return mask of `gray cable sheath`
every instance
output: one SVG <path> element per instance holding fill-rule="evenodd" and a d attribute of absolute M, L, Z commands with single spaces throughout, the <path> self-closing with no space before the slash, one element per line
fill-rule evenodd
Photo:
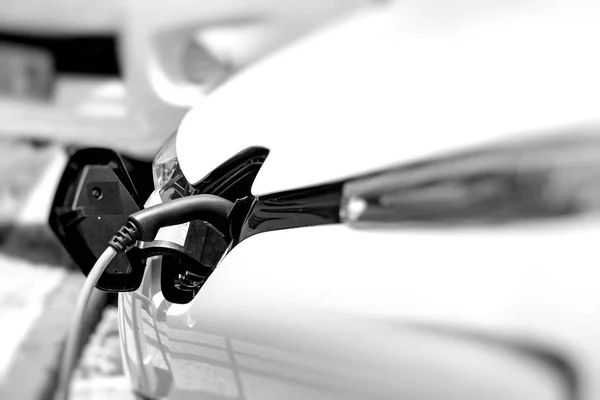
<path fill-rule="evenodd" d="M 68 400 L 69 396 L 71 379 L 76 366 L 77 356 L 77 351 L 80 347 L 80 343 L 82 339 L 82 334 L 84 318 L 87 307 L 96 285 L 103 272 L 117 253 L 112 247 L 108 247 L 98 259 L 85 280 L 83 287 L 79 295 L 76 306 L 75 314 L 72 321 L 67 338 L 60 368 L 58 380 L 58 388 L 56 393 L 55 400 Z"/>

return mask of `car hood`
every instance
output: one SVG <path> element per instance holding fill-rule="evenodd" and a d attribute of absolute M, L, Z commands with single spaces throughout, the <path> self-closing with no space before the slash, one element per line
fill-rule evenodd
<path fill-rule="evenodd" d="M 183 171 L 191 182 L 198 181 L 229 157 L 248 146 L 259 145 L 272 151 L 253 185 L 253 193 L 259 194 L 324 182 L 385 166 L 509 136 L 534 133 L 547 129 L 598 120 L 600 116 L 600 55 L 594 49 L 600 33 L 600 4 L 589 1 L 489 1 L 405 1 L 373 4 L 302 40 L 242 73 L 191 110 L 180 125 L 177 150 Z"/>

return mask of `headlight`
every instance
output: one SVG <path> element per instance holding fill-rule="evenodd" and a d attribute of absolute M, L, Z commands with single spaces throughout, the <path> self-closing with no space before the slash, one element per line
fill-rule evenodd
<path fill-rule="evenodd" d="M 158 152 L 153 162 L 152 167 L 154 183 L 154 187 L 159 193 L 163 202 L 169 200 L 186 196 L 192 194 L 194 190 L 185 177 L 182 172 L 176 154 L 176 144 L 177 132 L 168 139 Z"/>

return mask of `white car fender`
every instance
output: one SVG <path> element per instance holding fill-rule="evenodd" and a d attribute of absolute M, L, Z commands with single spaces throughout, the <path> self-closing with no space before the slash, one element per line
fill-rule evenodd
<path fill-rule="evenodd" d="M 142 289 L 134 296 L 121 300 L 138 306 L 125 308 L 124 312 L 138 314 L 140 329 L 124 326 L 128 344 L 130 367 L 140 355 L 144 360 L 130 371 L 141 392 L 150 395 L 165 390 L 174 398 L 186 398 L 185 393 L 229 393 L 268 399 L 283 395 L 287 398 L 320 397 L 373 398 L 462 398 L 465 392 L 478 398 L 563 398 L 574 386 L 591 400 L 600 389 L 595 378 L 600 371 L 596 337 L 600 334 L 597 283 L 598 273 L 592 262 L 596 232 L 595 225 L 572 224 L 499 230 L 495 232 L 476 230 L 386 232 L 353 231 L 343 226 L 315 227 L 257 235 L 240 244 L 223 260 L 196 298 L 187 305 L 166 304 L 159 290 L 160 264 L 148 270 Z M 543 357 L 549 354 L 572 368 L 567 375 Z M 529 357 L 522 350 L 539 350 L 540 356 Z M 144 346 L 139 356 L 133 344 L 137 342 Z M 576 382 L 568 380 L 574 373 Z"/>

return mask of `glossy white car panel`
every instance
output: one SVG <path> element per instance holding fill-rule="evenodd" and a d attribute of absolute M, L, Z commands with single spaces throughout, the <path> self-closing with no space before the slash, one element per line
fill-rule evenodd
<path fill-rule="evenodd" d="M 596 376 L 600 371 L 597 338 L 600 333 L 597 285 L 599 274 L 594 265 L 596 224 L 576 222 L 566 225 L 543 226 L 495 231 L 465 230 L 450 232 L 376 232 L 354 231 L 342 226 L 318 227 L 255 236 L 234 249 L 220 265 L 195 300 L 188 305 L 169 305 L 159 292 L 160 267 L 157 263 L 148 270 L 142 289 L 134 295 L 121 294 L 122 329 L 129 368 L 137 389 L 149 395 L 169 394 L 175 398 L 190 391 L 214 393 L 218 381 L 225 393 L 244 392 L 247 398 L 274 398 L 285 389 L 285 397 L 293 398 L 297 386 L 278 388 L 296 369 L 298 362 L 312 378 L 306 381 L 293 376 L 291 382 L 302 383 L 320 395 L 347 398 L 397 398 L 402 394 L 414 398 L 440 398 L 442 392 L 461 398 L 466 392 L 474 398 L 559 398 L 567 390 L 566 377 L 539 358 L 528 358 L 507 344 L 538 347 L 570 362 L 587 399 L 600 392 Z M 239 377 L 259 378 L 266 367 L 268 379 L 258 389 Z M 469 340 L 469 335 L 461 337 L 463 331 L 489 340 Z M 281 367 L 272 357 L 282 357 L 286 360 Z M 320 386 L 319 376 L 329 385 Z M 456 336 L 443 333 L 455 329 Z M 296 396 L 307 396 L 302 390 Z"/>
<path fill-rule="evenodd" d="M 325 226 L 259 234 L 243 242 L 227 255 L 191 304 L 167 304 L 160 292 L 160 261 L 152 261 L 139 291 L 120 295 L 120 318 L 125 364 L 136 391 L 149 397 L 181 399 L 381 398 L 594 399 L 600 397 L 600 306 L 596 261 L 597 221 L 577 220 L 569 222 L 489 229 L 403 230 L 359 231 L 343 226 Z M 179 130 L 177 151 L 187 179 L 195 182 L 237 152 L 250 145 L 266 146 L 272 150 L 252 189 L 257 194 L 323 182 L 387 165 L 537 130 L 600 120 L 600 54 L 592 50 L 600 33 L 600 5 L 587 1 L 483 2 L 462 1 L 405 1 L 374 6 L 301 42 L 240 75 L 188 113 Z"/>
<path fill-rule="evenodd" d="M 486 2 L 447 1 L 405 1 L 376 6 L 305 40 L 238 76 L 188 113 L 179 128 L 178 154 L 184 173 L 195 183 L 233 154 L 251 145 L 263 145 L 272 151 L 252 188 L 258 194 L 299 187 L 349 176 L 380 167 L 500 138 L 599 119 L 600 87 L 600 54 L 592 50 L 600 33 L 600 4 L 584 1 Z"/>

